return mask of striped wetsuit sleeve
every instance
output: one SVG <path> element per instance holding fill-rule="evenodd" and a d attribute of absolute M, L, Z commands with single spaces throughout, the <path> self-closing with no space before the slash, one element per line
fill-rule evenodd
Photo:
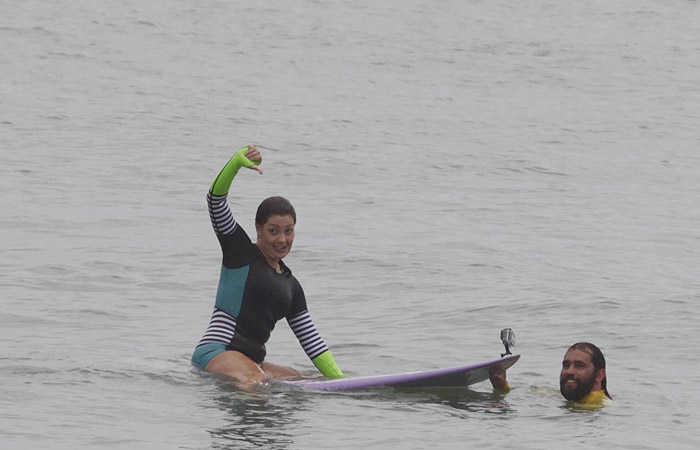
<path fill-rule="evenodd" d="M 287 319 L 290 327 L 301 344 L 304 351 L 314 364 L 326 377 L 337 378 L 344 376 L 334 359 L 326 344 L 319 334 L 307 309 Z"/>
<path fill-rule="evenodd" d="M 210 343 L 220 343 L 227 344 L 232 341 L 234 335 L 236 330 L 236 318 L 217 307 L 215 307 L 208 328 L 198 344 L 199 345 Z"/>
<path fill-rule="evenodd" d="M 308 357 L 313 360 L 315 357 L 328 350 L 327 346 L 319 334 L 314 324 L 308 311 L 303 311 L 288 320 L 290 327 L 299 341 Z"/>
<path fill-rule="evenodd" d="M 207 195 L 207 201 L 210 217 L 214 230 L 217 235 L 227 235 L 231 234 L 235 231 L 237 224 L 228 204 L 227 199 L 227 195 L 217 196 L 210 190 Z"/>
<path fill-rule="evenodd" d="M 232 234 L 236 228 L 236 222 L 231 212 L 227 199 L 230 186 L 234 178 L 241 167 L 249 166 L 253 163 L 245 157 L 245 153 L 250 149 L 246 147 L 236 152 L 222 169 L 212 184 L 207 196 L 208 207 L 211 220 L 214 230 L 217 235 L 225 235 Z"/>

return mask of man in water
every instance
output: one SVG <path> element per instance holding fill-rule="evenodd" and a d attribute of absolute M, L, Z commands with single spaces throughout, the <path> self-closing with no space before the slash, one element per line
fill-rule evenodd
<path fill-rule="evenodd" d="M 594 406 L 603 404 L 605 399 L 612 399 L 607 390 L 606 365 L 604 355 L 598 347 L 588 342 L 580 342 L 569 347 L 562 362 L 562 369 L 560 375 L 560 393 L 568 400 L 580 404 Z M 506 380 L 506 374 L 504 370 L 491 374 L 490 379 L 494 389 L 504 392 L 508 392 L 510 388 Z"/>

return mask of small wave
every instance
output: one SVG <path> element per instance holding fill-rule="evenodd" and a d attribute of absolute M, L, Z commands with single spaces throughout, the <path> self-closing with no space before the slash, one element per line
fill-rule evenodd
<path fill-rule="evenodd" d="M 570 176 L 566 173 L 553 171 L 549 169 L 542 167 L 534 166 L 530 166 L 532 167 L 528 167 L 525 169 L 533 172 L 540 173 L 548 175 L 561 176 Z"/>

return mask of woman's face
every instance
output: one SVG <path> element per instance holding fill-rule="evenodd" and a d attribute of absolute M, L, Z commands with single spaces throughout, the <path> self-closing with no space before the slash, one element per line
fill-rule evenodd
<path fill-rule="evenodd" d="M 294 239 L 294 229 L 295 223 L 292 215 L 271 215 L 263 225 L 256 225 L 257 237 L 257 245 L 270 263 L 275 265 L 290 252 Z"/>

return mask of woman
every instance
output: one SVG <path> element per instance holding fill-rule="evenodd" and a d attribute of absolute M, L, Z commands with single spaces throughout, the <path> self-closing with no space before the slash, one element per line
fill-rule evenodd
<path fill-rule="evenodd" d="M 296 213 L 289 201 L 281 197 L 269 197 L 259 205 L 255 220 L 257 240 L 254 244 L 232 215 L 227 200 L 230 185 L 240 168 L 245 167 L 262 173 L 260 166 L 263 157 L 254 144 L 236 152 L 221 171 L 211 186 L 207 198 L 211 220 L 223 252 L 223 259 L 215 306 L 209 326 L 194 352 L 192 361 L 195 366 L 206 371 L 231 377 L 243 384 L 259 383 L 267 379 L 298 376 L 298 371 L 264 361 L 266 354 L 265 345 L 277 321 L 285 317 L 307 355 L 324 376 L 336 378 L 344 376 L 325 343 L 318 333 L 308 312 L 302 287 L 283 261 L 293 245 Z"/>

